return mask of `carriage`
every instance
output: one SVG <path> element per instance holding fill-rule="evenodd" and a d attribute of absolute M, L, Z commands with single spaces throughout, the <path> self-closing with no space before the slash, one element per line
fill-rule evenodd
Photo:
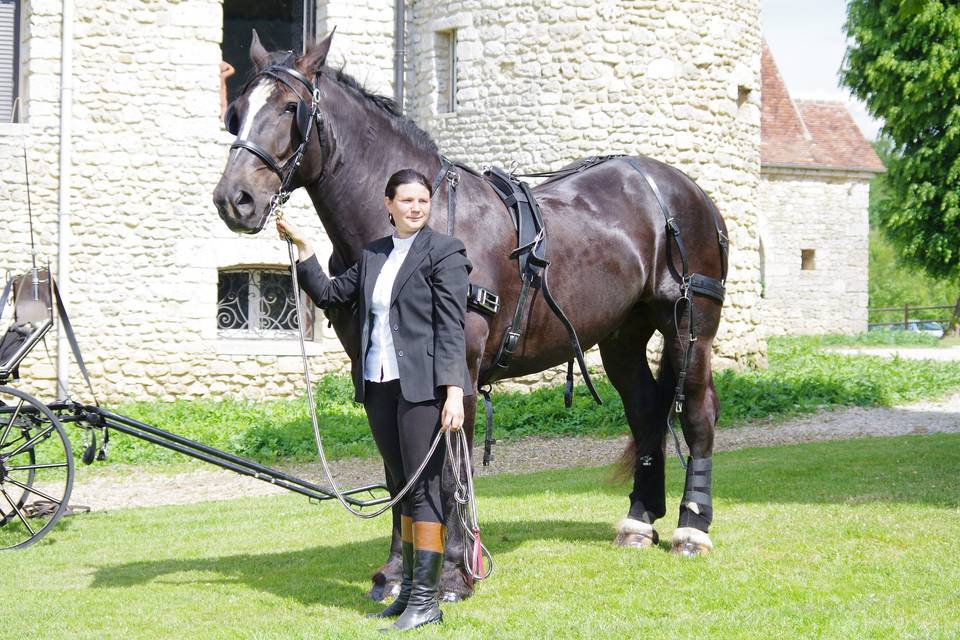
<path fill-rule="evenodd" d="M 43 538 L 69 510 L 77 458 L 84 464 L 106 460 L 111 432 L 119 432 L 243 475 L 267 482 L 318 501 L 337 498 L 334 490 L 105 409 L 96 404 L 85 404 L 68 399 L 46 404 L 30 394 L 7 385 L 19 378 L 19 365 L 44 339 L 55 323 L 55 313 L 60 317 L 60 330 L 65 332 L 77 362 L 89 386 L 89 378 L 66 312 L 49 268 L 33 268 L 24 274 L 8 279 L 0 299 L 0 323 L 8 300 L 12 299 L 13 319 L 0 341 L 0 550 L 25 548 Z M 356 509 L 389 503 L 390 497 L 384 485 L 367 485 L 339 492 L 342 499 Z M 76 455 L 65 426 L 85 432 L 83 451 Z"/>

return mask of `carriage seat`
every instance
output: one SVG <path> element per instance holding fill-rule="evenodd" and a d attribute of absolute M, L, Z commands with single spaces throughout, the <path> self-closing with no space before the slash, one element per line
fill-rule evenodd
<path fill-rule="evenodd" d="M 53 311 L 50 269 L 37 269 L 35 278 L 33 270 L 15 277 L 8 283 L 6 291 L 13 291 L 13 320 L 0 341 L 0 384 L 19 377 L 19 364 L 30 351 L 43 337 L 53 325 Z M 5 304 L 5 299 L 0 307 L 0 318 L 2 318 Z M 33 290 L 36 281 L 36 291 Z"/>

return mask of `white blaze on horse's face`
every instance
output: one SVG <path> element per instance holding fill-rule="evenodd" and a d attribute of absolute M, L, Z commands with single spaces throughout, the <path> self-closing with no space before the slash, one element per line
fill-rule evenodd
<path fill-rule="evenodd" d="M 247 140 L 253 127 L 254 121 L 261 110 L 266 106 L 276 87 L 272 81 L 266 80 L 257 84 L 251 92 L 248 98 L 248 107 L 238 135 L 241 140 Z"/>

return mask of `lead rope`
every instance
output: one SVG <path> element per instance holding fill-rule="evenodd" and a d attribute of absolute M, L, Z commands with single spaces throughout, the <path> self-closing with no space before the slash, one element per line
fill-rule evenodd
<path fill-rule="evenodd" d="M 455 487 L 454 498 L 457 504 L 458 519 L 468 540 L 464 540 L 464 564 L 471 578 L 478 581 L 488 578 L 493 573 L 494 564 L 492 556 L 481 540 L 477 506 L 474 493 L 472 464 L 465 432 L 461 429 L 452 434 L 449 430 L 445 432 L 448 455 L 450 459 Z M 464 478 L 460 477 L 461 471 L 464 471 Z"/>
<path fill-rule="evenodd" d="M 306 352 L 301 298 L 293 242 L 286 238 L 291 270 L 299 340 L 312 427 L 317 450 L 326 479 L 339 503 L 349 512 L 358 518 L 369 519 L 377 517 L 394 507 L 412 488 L 433 456 L 442 438 L 446 438 L 447 456 L 453 470 L 453 475 L 456 486 L 454 497 L 457 504 L 458 519 L 462 526 L 465 537 L 464 552 L 465 567 L 473 579 L 482 580 L 490 576 L 493 569 L 492 555 L 481 542 L 478 516 L 472 477 L 472 466 L 465 434 L 461 428 L 456 432 L 460 435 L 452 439 L 451 431 L 439 430 L 425 458 L 403 488 L 387 503 L 375 512 L 365 513 L 353 508 L 346 500 L 334 479 L 325 455 L 319 428 L 310 370 Z M 278 221 L 283 219 L 282 207 L 284 203 L 278 198 L 273 198 L 267 218 L 276 214 Z M 466 481 L 462 481 L 460 476 L 461 466 L 466 469 Z M 484 556 L 487 560 L 487 569 L 484 570 Z"/>

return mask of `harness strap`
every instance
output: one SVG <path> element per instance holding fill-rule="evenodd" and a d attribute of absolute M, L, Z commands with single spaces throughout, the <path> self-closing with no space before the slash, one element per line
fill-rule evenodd
<path fill-rule="evenodd" d="M 456 192 L 460 179 L 460 175 L 455 169 L 456 165 L 446 157 L 442 155 L 440 155 L 441 166 L 432 183 L 431 195 L 435 195 L 445 178 L 448 186 L 447 211 L 447 234 L 453 236 L 455 229 Z"/>
<path fill-rule="evenodd" d="M 268 152 L 254 142 L 247 140 L 237 140 L 231 144 L 231 150 L 240 148 L 248 150 L 258 157 L 282 180 L 284 179 L 284 169 L 287 164 L 286 162 L 282 168 L 277 162 Z"/>
<path fill-rule="evenodd" d="M 75 359 L 83 377 L 94 400 L 95 405 L 100 406 L 93 388 L 87 368 L 85 364 L 74 332 L 61 297 L 56 281 L 51 277 L 51 285 L 57 305 L 60 321 Z"/>
<path fill-rule="evenodd" d="M 485 435 L 484 444 L 483 466 L 489 466 L 490 461 L 493 459 L 492 454 L 492 445 L 497 442 L 493 437 L 494 413 L 494 407 L 490 396 L 492 387 L 489 384 L 484 387 L 478 389 L 483 398 L 486 417 Z"/>

